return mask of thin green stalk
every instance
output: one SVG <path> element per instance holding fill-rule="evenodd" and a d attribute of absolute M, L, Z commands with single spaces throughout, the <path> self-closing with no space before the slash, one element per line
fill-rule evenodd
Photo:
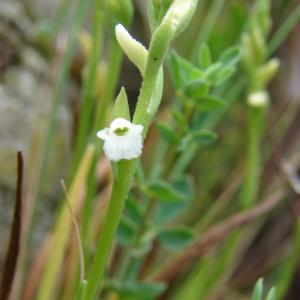
<path fill-rule="evenodd" d="M 78 6 L 74 16 L 74 23 L 70 25 L 70 32 L 67 47 L 64 58 L 63 63 L 61 70 L 59 74 L 58 83 L 55 94 L 55 98 L 53 104 L 50 116 L 49 126 L 47 132 L 45 145 L 43 151 L 43 156 L 38 185 L 40 187 L 43 181 L 45 173 L 46 166 L 50 151 L 54 132 L 56 123 L 56 119 L 60 103 L 64 97 L 64 91 L 65 85 L 69 75 L 69 71 L 71 64 L 74 51 L 76 45 L 77 37 L 78 33 L 86 15 L 88 8 L 90 4 L 91 0 L 81 0 Z"/>
<path fill-rule="evenodd" d="M 261 154 L 260 147 L 261 139 L 263 128 L 263 123 L 265 112 L 265 108 L 256 108 L 250 107 L 249 112 L 248 126 L 247 141 L 247 147 L 246 151 L 247 153 L 245 175 L 243 190 L 242 189 L 241 204 L 243 209 L 246 209 L 250 207 L 255 203 L 257 199 L 261 172 Z"/>
<path fill-rule="evenodd" d="M 171 6 L 160 26 L 156 29 L 152 37 L 148 54 L 145 74 L 133 120 L 133 123 L 143 125 L 143 139 L 145 138 L 152 119 L 161 100 L 157 95 L 156 91 L 162 86 L 158 82 L 158 78 L 163 81 L 162 72 L 162 65 L 172 40 L 173 40 L 178 29 L 186 25 L 194 11 L 197 4 L 197 0 L 191 0 L 187 6 L 185 0 L 176 0 Z M 100 289 L 105 269 L 113 242 L 116 230 L 121 217 L 125 201 L 128 195 L 137 166 L 138 159 L 132 160 L 122 160 L 115 165 L 115 175 L 111 197 L 104 223 L 103 230 L 98 243 L 87 286 L 86 300 L 93 300 Z M 181 7 L 185 8 L 182 14 L 177 13 Z"/>
<path fill-rule="evenodd" d="M 220 110 L 220 111 L 215 113 L 209 117 L 206 121 L 206 126 L 213 129 L 220 121 L 225 114 L 229 109 L 233 103 L 238 100 L 242 90 L 245 84 L 245 82 L 242 78 L 237 81 L 229 91 L 226 97 L 228 100 L 227 104 L 224 109 Z M 177 176 L 183 173 L 195 156 L 199 150 L 203 146 L 198 146 L 196 143 L 187 149 L 187 151 L 181 154 L 173 166 L 170 172 L 171 176 L 171 179 L 173 179 Z"/>
<path fill-rule="evenodd" d="M 80 117 L 79 128 L 76 141 L 75 153 L 72 174 L 75 172 L 83 152 L 91 123 L 91 117 L 94 105 L 94 101 L 96 96 L 96 88 L 97 70 L 99 62 L 101 56 L 101 52 L 103 37 L 103 14 L 104 4 L 103 0 L 96 0 L 93 9 L 94 13 L 93 17 L 92 34 L 92 38 L 93 40 L 91 54 L 87 66 L 86 75 L 84 79 L 82 97 L 82 112 Z"/>
<path fill-rule="evenodd" d="M 84 280 L 80 282 L 78 296 L 77 295 L 76 300 L 85 300 L 86 294 L 86 290 L 87 284 L 86 280 Z"/>
<path fill-rule="evenodd" d="M 189 124 L 193 115 L 195 107 L 195 103 L 189 102 L 187 98 L 185 102 L 184 100 L 184 105 L 183 110 L 184 110 L 181 124 L 179 124 L 179 128 L 177 128 L 177 136 L 180 140 L 181 139 L 185 132 L 187 124 Z M 169 174 L 178 153 L 177 149 L 176 144 L 172 143 L 166 150 L 166 155 L 164 158 L 164 167 L 162 173 L 162 177 L 166 178 Z"/>
<path fill-rule="evenodd" d="M 278 271 L 279 275 L 278 282 L 276 289 L 277 291 L 276 293 L 278 298 L 276 299 L 284 299 L 285 297 L 294 275 L 299 262 L 300 254 L 299 256 L 300 250 L 300 220 L 298 220 L 295 225 L 294 229 L 293 240 L 293 246 L 291 249 L 291 253 L 287 259 L 283 261 L 283 265 L 284 266 L 280 265 L 280 269 Z"/>
<path fill-rule="evenodd" d="M 225 0 L 214 0 L 211 4 L 207 15 L 203 22 L 202 27 L 201 25 L 202 30 L 200 32 L 195 43 L 195 45 L 193 48 L 192 54 L 191 56 L 193 61 L 197 60 L 196 59 L 197 55 L 200 45 L 208 39 L 219 17 L 225 2 Z"/>
<path fill-rule="evenodd" d="M 80 0 L 74 14 L 73 21 L 70 25 L 70 29 L 67 46 L 64 56 L 62 65 L 58 76 L 57 85 L 55 88 L 54 97 L 48 122 L 48 128 L 46 129 L 45 136 L 42 140 L 41 150 L 35 158 L 36 164 L 36 179 L 32 188 L 31 200 L 29 205 L 33 209 L 28 210 L 24 219 L 24 231 L 22 239 L 21 251 L 19 262 L 20 267 L 19 268 L 20 272 L 16 278 L 15 289 L 15 293 L 19 293 L 19 282 L 23 276 L 23 270 L 24 260 L 26 256 L 26 250 L 31 229 L 31 227 L 34 222 L 36 211 L 35 207 L 36 205 L 36 201 L 39 197 L 42 184 L 44 181 L 47 164 L 54 134 L 59 106 L 64 98 L 64 89 L 69 76 L 69 72 L 76 44 L 77 35 L 87 13 L 91 0 Z"/>
<path fill-rule="evenodd" d="M 88 187 L 87 194 L 84 205 L 83 209 L 82 218 L 82 226 L 81 235 L 83 239 L 84 250 L 85 256 L 85 261 L 88 262 L 89 256 L 89 227 L 93 210 L 93 200 L 95 195 L 96 189 L 95 175 L 97 163 L 100 156 L 102 152 L 102 142 L 96 139 L 96 131 L 105 126 L 105 118 L 107 114 L 106 112 L 110 102 L 113 98 L 115 90 L 119 76 L 122 59 L 122 53 L 120 48 L 114 39 L 111 45 L 111 53 L 108 65 L 108 70 L 107 83 L 105 91 L 102 100 L 98 105 L 95 120 L 94 118 L 93 135 L 94 143 L 97 144 L 97 149 L 95 157 L 91 169 L 88 180 Z"/>
<path fill-rule="evenodd" d="M 116 167 L 117 169 L 114 180 L 114 184 L 110 201 L 106 215 L 102 232 L 99 240 L 88 281 L 85 300 L 94 300 L 97 292 L 100 288 L 106 265 L 113 242 L 113 241 L 118 224 L 121 217 L 125 201 L 133 179 L 137 164 L 137 159 L 128 161 L 126 160 L 120 161 Z"/>
<path fill-rule="evenodd" d="M 288 35 L 295 27 L 299 22 L 300 20 L 300 5 L 297 6 L 297 7 L 291 14 L 284 22 L 279 29 L 272 38 L 269 43 L 268 51 L 268 55 L 271 56 L 278 48 L 286 38 Z"/>
<path fill-rule="evenodd" d="M 65 21 L 69 11 L 70 1 L 71 0 L 64 0 L 61 4 L 61 5 L 59 9 L 58 15 L 56 19 L 54 24 L 53 25 L 53 37 L 56 37 L 63 25 L 63 24 Z"/>
<path fill-rule="evenodd" d="M 143 260 L 141 257 L 133 257 L 132 254 L 140 243 L 140 241 L 144 234 L 147 228 L 147 224 L 152 215 L 153 209 L 155 205 L 155 199 L 153 198 L 148 198 L 146 202 L 145 204 L 144 202 L 145 208 L 145 210 L 143 216 L 142 222 L 139 227 L 139 230 L 136 237 L 129 250 L 125 255 L 125 259 L 122 263 L 121 267 L 120 268 L 119 276 L 120 280 L 125 280 L 127 281 L 135 278 L 142 264 Z"/>
<path fill-rule="evenodd" d="M 88 282 L 86 300 L 93 300 L 100 287 L 110 251 L 118 224 L 123 210 L 124 202 L 127 197 L 137 166 L 137 160 L 121 161 L 117 164 L 117 173 L 114 181 L 111 198 L 107 213 L 105 219 L 102 233 L 97 247 Z M 149 112 L 148 109 L 150 102 L 155 91 L 156 84 L 160 69 L 174 35 L 171 27 L 167 24 L 158 28 L 155 32 L 151 41 L 146 69 L 144 79 L 134 117 L 133 122 L 144 126 L 143 137 L 145 137 L 154 112 Z"/>

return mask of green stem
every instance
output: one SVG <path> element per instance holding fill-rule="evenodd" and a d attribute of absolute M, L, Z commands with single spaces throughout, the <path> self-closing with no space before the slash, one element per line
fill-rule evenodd
<path fill-rule="evenodd" d="M 276 33 L 272 38 L 269 44 L 268 51 L 268 55 L 271 56 L 278 48 L 288 35 L 295 27 L 299 21 L 300 19 L 300 5 L 297 6 L 297 7 L 291 14 L 284 22 Z"/>
<path fill-rule="evenodd" d="M 125 259 L 122 263 L 119 274 L 119 279 L 123 281 L 129 281 L 135 279 L 138 273 L 143 261 L 142 257 L 134 257 L 132 254 L 140 244 L 140 241 L 147 229 L 148 222 L 149 222 L 154 210 L 155 202 L 155 198 L 148 198 L 144 204 L 145 208 L 142 221 L 139 226 L 139 230 L 137 233 L 136 237 L 127 253 L 125 255 Z"/>
<path fill-rule="evenodd" d="M 138 159 L 121 161 L 116 165 L 116 169 L 111 198 L 106 216 L 104 222 L 103 230 L 98 244 L 89 277 L 87 288 L 86 300 L 93 300 L 101 286 L 101 284 L 117 227 L 123 211 L 124 203 L 128 195 L 137 166 Z M 174 24 L 174 20 L 167 19 L 165 22 L 163 21 L 153 34 L 150 45 L 144 79 L 133 120 L 134 124 L 140 124 L 144 126 L 143 135 L 143 140 L 145 137 L 152 119 L 161 100 L 156 94 L 157 89 L 162 86 L 157 84 L 159 76 L 162 81 L 162 65 L 168 50 L 178 28 Z M 190 8 L 193 9 L 198 1 L 192 0 Z M 183 0 L 177 0 L 172 4 L 179 6 Z M 186 11 L 186 18 L 194 11 Z M 182 21 L 184 16 L 180 16 Z M 169 14 L 170 19 L 173 15 Z"/>
<path fill-rule="evenodd" d="M 239 79 L 230 89 L 228 93 L 225 97 L 228 101 L 224 109 L 220 110 L 220 111 L 210 115 L 205 122 L 205 126 L 213 129 L 220 121 L 225 114 L 234 103 L 238 100 L 245 83 L 244 79 Z M 199 145 L 194 144 L 185 152 L 180 155 L 170 172 L 172 175 L 171 179 L 183 173 L 188 166 L 191 162 L 202 146 L 197 146 Z"/>
<path fill-rule="evenodd" d="M 246 209 L 252 206 L 257 199 L 261 172 L 260 161 L 261 161 L 260 152 L 260 145 L 263 126 L 265 108 L 256 108 L 250 107 L 249 112 L 248 125 L 247 148 L 247 154 L 245 176 L 244 186 L 242 191 L 241 202 L 242 208 Z"/>
<path fill-rule="evenodd" d="M 280 269 L 279 271 L 278 269 L 279 278 L 277 288 L 277 299 L 284 299 L 288 290 L 294 275 L 299 262 L 300 244 L 300 220 L 298 220 L 294 226 L 293 247 L 291 247 L 291 252 L 287 260 L 284 260 L 283 267 L 281 264 Z"/>
<path fill-rule="evenodd" d="M 179 124 L 179 128 L 177 128 L 177 132 L 178 140 L 181 140 L 185 132 L 187 126 L 190 122 L 193 115 L 194 110 L 195 106 L 192 102 L 187 99 L 184 99 L 183 116 L 181 124 Z M 164 167 L 162 173 L 162 177 L 165 178 L 169 175 L 175 160 L 178 153 L 177 150 L 177 143 L 172 143 L 168 148 L 168 149 L 165 154 L 164 161 Z M 174 178 L 174 173 L 173 176 Z"/>
<path fill-rule="evenodd" d="M 95 194 L 96 189 L 95 174 L 96 170 L 97 162 L 102 152 L 102 142 L 96 138 L 96 131 L 103 127 L 105 122 L 105 118 L 108 106 L 113 97 L 118 79 L 122 60 L 122 54 L 120 48 L 114 40 L 111 46 L 111 54 L 110 59 L 108 65 L 108 70 L 107 83 L 105 91 L 103 97 L 102 102 L 99 103 L 98 107 L 94 121 L 93 132 L 93 137 L 94 141 L 97 145 L 95 158 L 92 164 L 91 169 L 88 180 L 88 190 L 83 209 L 82 223 L 82 227 L 81 234 L 83 241 L 85 257 L 85 261 L 88 262 L 89 258 L 89 229 L 91 217 L 93 213 L 93 201 Z"/>
<path fill-rule="evenodd" d="M 76 300 L 85 300 L 86 292 L 87 283 L 86 280 L 82 280 L 84 281 L 81 281 L 79 286 L 78 297 L 77 295 Z"/>
<path fill-rule="evenodd" d="M 75 13 L 74 19 L 74 23 L 70 26 L 71 30 L 68 41 L 68 43 L 62 67 L 59 75 L 57 88 L 56 89 L 56 94 L 52 108 L 49 124 L 48 130 L 46 136 L 46 142 L 44 147 L 43 158 L 40 173 L 38 186 L 41 186 L 44 176 L 46 165 L 51 147 L 53 135 L 55 129 L 56 121 L 56 117 L 58 112 L 59 106 L 63 98 L 65 85 L 68 78 L 70 68 L 74 51 L 76 45 L 77 35 L 83 22 L 91 0 L 81 0 L 79 4 Z"/>
<path fill-rule="evenodd" d="M 206 17 L 201 27 L 202 29 L 199 34 L 195 43 L 195 45 L 192 50 L 192 54 L 191 56 L 193 61 L 196 61 L 196 59 L 200 45 L 204 42 L 207 41 L 218 19 L 224 5 L 225 1 L 226 0 L 214 0 L 210 7 L 210 8 Z"/>
<path fill-rule="evenodd" d="M 137 165 L 137 160 L 121 161 L 117 164 L 117 173 L 114 182 L 110 202 L 103 226 L 103 230 L 97 247 L 95 256 L 90 273 L 87 288 L 86 300 L 93 300 L 101 284 L 110 251 L 118 224 L 123 210 L 124 202 L 129 192 Z M 145 138 L 153 114 L 147 110 L 155 90 L 158 75 L 164 58 L 170 45 L 172 39 L 174 35 L 168 26 L 161 26 L 154 33 L 150 46 L 147 66 L 144 79 L 141 90 L 139 99 L 133 121 L 144 126 L 143 137 Z"/>
<path fill-rule="evenodd" d="M 124 160 L 117 163 L 117 171 L 115 175 L 111 198 L 105 218 L 102 232 L 97 247 L 96 252 L 90 273 L 88 281 L 85 300 L 94 300 L 97 293 L 97 291 L 100 287 L 111 248 L 116 230 L 123 211 L 124 203 L 126 199 L 133 179 L 137 164 L 137 160 L 132 160 L 128 161 Z"/>

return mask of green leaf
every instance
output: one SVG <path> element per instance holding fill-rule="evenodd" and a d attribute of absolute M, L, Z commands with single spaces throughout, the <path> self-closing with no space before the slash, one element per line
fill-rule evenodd
<path fill-rule="evenodd" d="M 189 146 L 193 143 L 197 143 L 197 144 L 202 146 L 207 145 L 211 143 L 216 140 L 217 136 L 216 133 L 210 130 L 204 129 L 200 129 L 189 133 L 184 137 L 178 147 L 178 151 L 182 152 L 187 150 Z"/>
<path fill-rule="evenodd" d="M 123 217 L 119 223 L 116 235 L 118 241 L 121 245 L 128 246 L 131 244 L 135 236 L 136 230 L 135 226 L 134 226 L 130 220 L 124 217 Z"/>
<path fill-rule="evenodd" d="M 184 93 L 187 97 L 195 99 L 203 96 L 207 94 L 209 89 L 209 83 L 204 80 L 200 78 L 190 82 L 186 85 L 184 89 Z"/>
<path fill-rule="evenodd" d="M 178 228 L 162 229 L 160 230 L 158 234 L 157 238 L 161 245 L 162 246 L 166 249 L 170 251 L 176 251 L 181 250 L 190 244 L 193 240 L 194 236 L 192 232 L 189 228 L 185 227 L 176 227 Z"/>
<path fill-rule="evenodd" d="M 220 62 L 226 66 L 234 66 L 240 61 L 241 57 L 241 47 L 237 46 L 233 46 L 225 50 L 221 55 L 219 59 L 219 63 Z"/>
<path fill-rule="evenodd" d="M 211 53 L 211 52 L 207 44 L 202 44 L 199 50 L 198 57 L 198 64 L 200 68 L 205 69 L 210 66 L 212 62 Z"/>
<path fill-rule="evenodd" d="M 126 215 L 134 224 L 138 225 L 142 222 L 143 218 L 143 209 L 136 198 L 131 195 L 130 195 L 126 202 L 125 211 Z"/>
<path fill-rule="evenodd" d="M 175 52 L 172 52 L 169 59 L 170 70 L 171 72 L 171 77 L 176 89 L 182 89 L 187 83 L 188 82 L 192 80 L 200 77 L 204 77 L 204 73 L 200 70 L 196 68 L 188 61 L 180 56 Z"/>
<path fill-rule="evenodd" d="M 235 67 L 229 65 L 227 66 L 219 62 L 217 62 L 210 66 L 205 72 L 206 78 L 210 81 L 212 85 L 216 86 L 221 84 L 232 75 L 235 71 L 236 70 Z"/>
<path fill-rule="evenodd" d="M 161 201 L 167 202 L 171 202 L 182 201 L 185 199 L 185 195 L 179 192 L 171 185 L 161 180 L 154 180 L 148 184 L 148 193 L 152 196 L 156 198 Z"/>
<path fill-rule="evenodd" d="M 214 132 L 210 130 L 206 129 L 201 129 L 192 133 L 192 140 L 198 144 L 199 145 L 207 145 L 213 142 L 217 139 L 217 134 Z"/>
<path fill-rule="evenodd" d="M 144 283 L 139 283 L 138 286 L 135 287 L 135 295 L 138 299 L 145 300 L 151 300 L 157 298 L 160 294 L 164 292 L 166 288 L 166 285 L 163 283 L 150 283 L 142 282 Z"/>
<path fill-rule="evenodd" d="M 127 95 L 125 89 L 122 87 L 120 92 L 116 99 L 112 112 L 112 120 L 116 119 L 117 118 L 123 118 L 130 121 L 130 113 L 128 103 Z"/>
<path fill-rule="evenodd" d="M 154 240 L 157 234 L 157 229 L 155 228 L 148 228 L 144 233 L 140 239 L 138 241 L 137 245 L 135 245 L 134 249 L 131 249 L 131 252 L 132 256 L 137 257 L 144 257 L 150 251 Z"/>
<path fill-rule="evenodd" d="M 276 288 L 274 287 L 272 288 L 271 289 L 268 294 L 266 298 L 266 300 L 276 300 Z"/>
<path fill-rule="evenodd" d="M 263 290 L 263 280 L 261 277 L 257 282 L 254 289 L 251 300 L 262 300 Z"/>
<path fill-rule="evenodd" d="M 157 125 L 158 128 L 163 139 L 169 143 L 172 143 L 176 141 L 177 139 L 177 137 L 174 131 L 169 125 L 165 123 L 159 122 Z"/>
<path fill-rule="evenodd" d="M 224 67 L 220 70 L 216 76 L 214 83 L 215 86 L 219 85 L 223 83 L 230 77 L 231 77 L 236 70 L 236 68 L 235 67 L 227 66 L 229 67 Z"/>
<path fill-rule="evenodd" d="M 217 75 L 223 67 L 223 65 L 219 62 L 215 62 L 217 63 L 212 64 L 210 67 L 205 70 L 205 75 L 208 80 L 213 82 L 215 79 Z"/>
<path fill-rule="evenodd" d="M 123 283 L 119 281 L 114 280 L 110 280 L 107 289 L 118 293 L 119 296 L 126 299 L 130 299 L 135 298 L 141 300 L 151 300 L 156 298 L 165 290 L 166 286 L 166 285 L 162 283 L 142 282 L 127 282 Z"/>
<path fill-rule="evenodd" d="M 221 99 L 213 96 L 208 95 L 203 97 L 202 97 L 199 99 L 197 99 L 196 106 L 199 111 L 209 111 L 222 108 L 225 106 L 225 102 Z"/>
<path fill-rule="evenodd" d="M 175 181 L 173 185 L 176 190 L 182 194 L 186 195 L 185 201 L 181 201 L 169 203 L 161 202 L 159 204 L 153 219 L 155 224 L 165 224 L 169 222 L 184 212 L 189 205 L 193 198 L 194 192 L 194 187 L 192 179 L 189 177 L 184 177 Z"/>

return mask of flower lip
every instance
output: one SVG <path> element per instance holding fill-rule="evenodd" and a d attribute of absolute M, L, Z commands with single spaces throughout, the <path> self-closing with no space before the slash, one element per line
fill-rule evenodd
<path fill-rule="evenodd" d="M 126 135 L 127 131 L 128 133 L 129 128 L 127 127 L 123 127 L 121 128 L 122 127 L 118 128 L 113 131 L 116 135 L 121 136 Z"/>
<path fill-rule="evenodd" d="M 97 132 L 97 136 L 104 141 L 104 151 L 108 158 L 112 161 L 116 162 L 123 159 L 130 160 L 138 157 L 142 154 L 143 142 L 142 136 L 143 126 L 138 124 L 133 124 L 129 121 L 122 118 L 118 118 L 113 120 L 109 128 L 105 128 Z"/>

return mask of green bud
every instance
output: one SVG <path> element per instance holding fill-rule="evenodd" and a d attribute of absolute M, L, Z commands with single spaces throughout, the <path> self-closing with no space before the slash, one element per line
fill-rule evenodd
<path fill-rule="evenodd" d="M 257 69 L 255 78 L 254 79 L 256 83 L 256 85 L 255 83 L 256 88 L 264 88 L 273 78 L 276 74 L 278 70 L 280 65 L 280 61 L 276 58 L 274 58 L 270 60 L 265 64 L 264 65 Z"/>
<path fill-rule="evenodd" d="M 130 113 L 128 104 L 128 100 L 126 92 L 124 88 L 122 87 L 120 92 L 116 99 L 112 112 L 112 120 L 116 119 L 117 118 L 123 118 L 129 121 L 130 121 Z"/>
<path fill-rule="evenodd" d="M 260 90 L 252 93 L 248 95 L 247 101 L 248 105 L 253 108 L 257 108 L 259 109 L 267 107 L 269 103 L 269 97 L 268 93 L 264 90 Z"/>
<path fill-rule="evenodd" d="M 158 27 L 162 20 L 165 14 L 169 8 L 173 0 L 151 0 L 149 1 L 148 2 L 148 18 L 150 23 L 150 27 L 152 32 Z"/>
<path fill-rule="evenodd" d="M 255 68 L 255 63 L 252 49 L 252 45 L 251 38 L 249 33 L 244 33 L 242 36 L 242 60 L 246 69 L 248 72 L 249 73 L 253 73 Z"/>
<path fill-rule="evenodd" d="M 252 31 L 251 34 L 252 47 L 253 51 L 253 56 L 254 54 L 256 64 L 259 65 L 264 62 L 265 58 L 266 60 L 267 46 L 264 37 L 260 28 L 256 26 Z"/>
<path fill-rule="evenodd" d="M 118 24 L 115 29 L 115 32 L 117 40 L 120 46 L 133 64 L 139 69 L 142 75 L 144 75 L 145 70 L 147 62 L 148 52 L 144 46 L 139 42 L 132 37 L 124 27 L 120 24 Z"/>
<path fill-rule="evenodd" d="M 258 26 L 261 30 L 264 37 L 265 38 L 267 37 L 270 31 L 272 22 L 270 17 L 271 11 L 271 5 L 270 0 L 257 0 L 252 13 L 250 21 L 250 28 L 253 28 Z"/>
<path fill-rule="evenodd" d="M 162 21 L 162 24 L 169 24 L 174 32 L 175 36 L 177 36 L 185 30 L 191 19 L 194 13 L 197 6 L 198 1 L 196 0 L 175 0 L 170 6 L 164 17 Z"/>

